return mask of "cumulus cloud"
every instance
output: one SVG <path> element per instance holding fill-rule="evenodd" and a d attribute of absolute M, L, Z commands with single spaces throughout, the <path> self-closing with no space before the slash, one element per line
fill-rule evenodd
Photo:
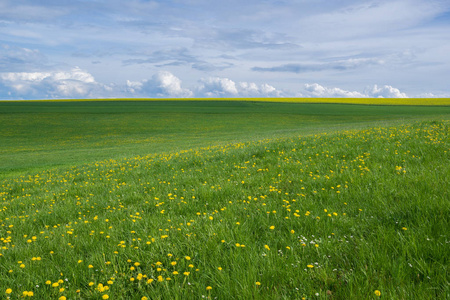
<path fill-rule="evenodd" d="M 149 80 L 145 79 L 137 82 L 133 81 L 127 81 L 127 91 L 132 94 L 139 96 L 148 97 L 179 97 L 183 98 L 188 97 L 192 97 L 193 93 L 188 89 L 182 88 L 180 79 L 171 73 L 167 71 L 161 71 L 154 75 Z"/>
<path fill-rule="evenodd" d="M 16 72 L 0 73 L 0 82 L 3 87 L 3 94 L 7 94 L 8 97 L 21 99 L 52 98 L 63 98 L 108 97 L 113 90 L 113 87 L 101 84 L 95 81 L 94 77 L 89 73 L 77 67 L 67 71 L 35 72 Z"/>
<path fill-rule="evenodd" d="M 370 88 L 366 88 L 363 93 L 356 91 L 350 91 L 344 90 L 340 88 L 334 87 L 333 88 L 325 87 L 317 83 L 311 84 L 305 84 L 296 96 L 303 97 L 337 97 L 360 98 L 365 98 L 369 97 L 374 98 L 405 98 L 409 97 L 398 89 L 388 85 L 386 85 L 379 87 L 376 85 Z"/>
<path fill-rule="evenodd" d="M 357 98 L 366 97 L 366 96 L 358 92 L 354 91 L 347 91 L 339 88 L 333 87 L 335 88 L 330 88 L 322 86 L 316 83 L 312 83 L 314 84 L 305 84 L 303 90 L 300 92 L 302 97 L 353 97 Z"/>
<path fill-rule="evenodd" d="M 237 82 L 237 83 L 230 79 L 227 78 L 212 77 L 200 80 L 200 85 L 197 90 L 197 95 L 200 97 L 278 97 L 282 96 L 282 92 L 278 90 L 274 87 L 266 83 L 259 85 L 253 82 Z"/>
<path fill-rule="evenodd" d="M 366 92 L 369 97 L 380 98 L 407 98 L 408 96 L 404 93 L 400 92 L 400 90 L 391 86 L 387 85 L 380 87 L 376 86 L 378 85 L 374 85 L 371 89 L 367 89 Z"/>
<path fill-rule="evenodd" d="M 398 89 L 388 85 L 381 86 L 375 85 L 362 91 L 351 91 L 336 87 L 323 86 L 317 83 L 310 83 L 302 85 L 295 93 L 278 89 L 268 83 L 242 82 L 236 82 L 229 78 L 217 77 L 202 78 L 198 84 L 190 89 L 182 86 L 182 81 L 169 71 L 162 71 L 155 74 L 149 79 L 134 81 L 127 80 L 125 84 L 119 85 L 98 83 L 93 75 L 77 67 L 70 70 L 62 71 L 32 72 L 10 72 L 0 73 L 0 99 L 53 99 L 76 98 L 93 98 L 148 97 L 166 98 L 211 97 L 288 97 L 292 96 L 301 97 L 369 97 L 386 98 L 390 97 L 403 98 L 408 96 Z M 427 94 L 427 98 L 435 95 Z"/>

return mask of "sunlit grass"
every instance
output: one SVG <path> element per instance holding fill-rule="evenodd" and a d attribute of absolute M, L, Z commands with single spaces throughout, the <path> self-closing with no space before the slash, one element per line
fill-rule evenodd
<path fill-rule="evenodd" d="M 50 169 L 1 181 L 0 254 L 0 293 L 12 299 L 31 297 L 38 299 L 146 299 L 198 299 L 203 297 L 214 299 L 376 299 L 445 299 L 448 294 L 449 220 L 449 125 L 448 121 L 436 121 L 366 129 L 259 140 L 102 161 L 69 167 Z"/>

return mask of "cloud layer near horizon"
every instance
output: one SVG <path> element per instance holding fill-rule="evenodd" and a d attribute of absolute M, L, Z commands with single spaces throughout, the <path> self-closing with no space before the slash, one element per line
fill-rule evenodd
<path fill-rule="evenodd" d="M 25 0 L 19 1 L 5 0 L 0 2 L 0 99 L 22 99 L 96 97 L 192 97 L 239 97 L 290 96 L 389 97 L 450 95 L 450 55 L 450 2 L 446 0 L 350 0 L 336 1 L 316 0 L 218 1 L 194 0 L 183 1 L 55 0 L 43 1 Z"/>
<path fill-rule="evenodd" d="M 366 87 L 364 91 L 350 91 L 335 87 L 326 87 L 317 83 L 305 84 L 299 84 L 299 88 L 293 93 L 278 89 L 268 84 L 259 84 L 252 82 L 236 82 L 228 78 L 213 77 L 203 78 L 197 81 L 197 84 L 190 88 L 183 87 L 182 81 L 173 74 L 167 71 L 161 71 L 155 74 L 151 78 L 138 81 L 127 80 L 124 84 L 105 84 L 97 82 L 91 74 L 79 68 L 74 68 L 68 71 L 42 72 L 13 72 L 0 74 L 0 93 L 6 94 L 5 100 L 22 99 L 56 99 L 79 98 L 188 98 L 196 97 L 200 98 L 235 97 L 350 97 L 363 98 L 367 97 L 384 98 L 405 98 L 409 97 L 398 89 L 388 85 Z M 437 96 L 428 94 L 424 97 L 433 97 Z"/>

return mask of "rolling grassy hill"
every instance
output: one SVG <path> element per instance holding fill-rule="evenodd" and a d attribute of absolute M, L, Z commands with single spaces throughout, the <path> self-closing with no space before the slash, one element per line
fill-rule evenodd
<path fill-rule="evenodd" d="M 443 299 L 449 296 L 448 274 L 450 205 L 447 185 L 450 180 L 448 107 L 397 107 L 320 104 L 238 102 L 82 102 L 50 102 L 42 105 L 26 103 L 1 105 L 3 181 L 1 179 L 0 250 L 0 293 L 13 299 L 31 296 L 36 299 L 168 299 L 377 299 Z"/>

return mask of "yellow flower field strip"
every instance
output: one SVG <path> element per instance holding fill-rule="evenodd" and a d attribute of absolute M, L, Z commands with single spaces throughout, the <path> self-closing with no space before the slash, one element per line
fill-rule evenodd
<path fill-rule="evenodd" d="M 30 100 L 0 100 L 0 102 L 32 102 L 36 101 L 43 102 L 73 102 L 112 101 L 186 101 L 238 101 L 261 102 L 297 103 L 314 103 L 319 104 L 323 103 L 332 104 L 345 104 L 368 105 L 395 105 L 418 106 L 450 106 L 450 98 L 113 98 L 109 99 L 76 99 Z"/>

